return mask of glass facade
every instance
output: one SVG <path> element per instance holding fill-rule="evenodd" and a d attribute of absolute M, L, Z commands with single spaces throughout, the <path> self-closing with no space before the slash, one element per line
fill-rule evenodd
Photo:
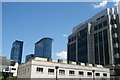
<path fill-rule="evenodd" d="M 108 36 L 107 29 L 105 30 L 103 30 L 103 34 L 104 46 L 104 52 L 105 56 L 104 54 L 105 58 L 105 65 L 108 65 L 109 63 L 109 54 L 108 41 Z"/>
<path fill-rule="evenodd" d="M 95 34 L 94 35 L 94 45 L 95 53 L 94 51 L 95 55 L 95 63 L 98 64 L 99 64 L 100 60 L 99 62 L 100 59 L 99 59 L 98 46 L 98 37 L 97 33 Z"/>
<path fill-rule="evenodd" d="M 77 44 L 78 48 L 78 57 L 77 55 L 78 59 L 78 62 L 82 62 L 87 63 L 88 61 L 88 57 L 87 44 L 87 28 L 84 29 L 79 32 L 80 36 L 78 38 L 78 46 Z"/>
<path fill-rule="evenodd" d="M 11 55 L 10 59 L 14 60 L 15 61 L 19 64 L 21 64 L 22 56 L 23 43 L 22 41 L 17 41 L 17 40 L 13 43 L 11 51 Z"/>
<path fill-rule="evenodd" d="M 52 43 L 53 39 L 49 38 L 44 38 L 42 39 L 36 43 L 35 44 L 35 57 L 49 58 L 51 58 L 52 47 Z"/>
<path fill-rule="evenodd" d="M 30 54 L 26 56 L 26 61 L 30 60 L 29 59 L 34 57 L 34 54 Z"/>
<path fill-rule="evenodd" d="M 68 51 L 67 57 L 68 61 L 82 62 L 87 63 L 88 62 L 88 58 L 87 45 L 87 28 L 84 29 L 78 32 L 75 36 L 71 37 L 67 40 L 70 40 L 67 42 L 71 43 L 69 44 L 67 50 L 68 48 L 67 52 Z"/>
<path fill-rule="evenodd" d="M 103 42 L 102 38 L 103 34 L 102 36 L 102 31 L 98 33 L 99 38 L 98 36 L 99 40 L 99 48 L 100 60 L 100 64 L 104 65 L 104 61 L 103 48 Z"/>
<path fill-rule="evenodd" d="M 106 21 L 103 22 L 99 24 L 94 26 L 94 31 L 101 29 L 103 27 L 107 26 L 108 24 L 108 22 Z"/>
<path fill-rule="evenodd" d="M 68 60 L 71 61 L 76 61 L 76 42 L 70 45 L 68 45 L 68 54 L 69 52 L 68 56 Z"/>
<path fill-rule="evenodd" d="M 94 34 L 94 45 L 95 59 L 95 64 L 98 64 L 105 65 L 109 64 L 109 54 L 108 41 L 108 36 L 107 29 L 104 30 Z"/>

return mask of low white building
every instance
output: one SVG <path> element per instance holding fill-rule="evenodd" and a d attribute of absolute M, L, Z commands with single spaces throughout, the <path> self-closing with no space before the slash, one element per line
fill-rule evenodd
<path fill-rule="evenodd" d="M 104 79 L 106 78 L 110 78 L 110 72 L 108 68 L 105 68 L 100 65 L 94 65 L 94 68 L 92 64 L 79 63 L 73 62 L 69 62 L 69 64 L 67 64 L 67 61 L 57 60 L 50 59 L 44 58 L 39 58 L 35 57 L 37 58 L 33 58 L 26 62 L 27 63 L 21 64 L 18 68 L 18 76 L 16 77 L 21 78 L 31 78 L 29 79 L 38 78 L 56 78 L 56 75 L 58 79 L 63 78 L 78 78 L 80 80 L 82 78 L 92 78 L 90 79 L 94 78 L 98 79 L 99 77 L 99 79 L 104 78 Z"/>
<path fill-rule="evenodd" d="M 9 74 L 9 76 L 13 76 L 16 77 L 17 75 L 18 63 L 17 63 L 14 61 L 10 59 L 5 58 L 7 57 L 1 56 L 0 57 L 0 75 L 1 77 L 3 73 L 10 73 Z M 4 75 L 5 75 L 6 74 L 4 74 Z"/>
<path fill-rule="evenodd" d="M 5 67 L 3 70 L 3 72 L 12 73 L 12 76 L 17 77 L 18 64 L 19 63 L 15 63 L 17 62 L 11 60 L 11 64 L 10 65 Z"/>

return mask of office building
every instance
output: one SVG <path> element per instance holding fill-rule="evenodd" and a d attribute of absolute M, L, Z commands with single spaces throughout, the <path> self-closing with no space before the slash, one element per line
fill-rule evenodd
<path fill-rule="evenodd" d="M 120 66 L 116 66 L 116 65 L 120 65 L 120 22 L 119 22 L 120 20 L 119 15 L 120 15 L 118 7 L 116 8 L 108 8 L 102 11 L 91 18 L 83 23 L 80 24 L 73 28 L 73 32 L 72 33 L 68 38 L 68 50 L 67 57 L 68 61 L 72 61 L 88 63 L 95 64 L 104 65 L 104 67 L 109 67 L 111 71 L 111 76 L 120 76 L 120 74 L 118 74 L 120 71 Z"/>
<path fill-rule="evenodd" d="M 52 43 L 53 39 L 51 38 L 42 38 L 42 39 L 35 43 L 35 57 L 49 58 L 51 58 L 52 54 Z"/>
<path fill-rule="evenodd" d="M 73 32 L 68 38 L 68 61 L 73 61 L 89 63 L 95 64 L 108 65 L 120 64 L 120 33 L 120 29 L 119 24 L 120 26 L 119 19 L 118 8 L 107 8 L 94 16 L 85 22 L 80 24 L 73 28 Z"/>
<path fill-rule="evenodd" d="M 99 65 L 95 65 L 82 63 L 71 62 L 68 64 L 67 65 L 67 61 L 60 60 L 56 60 L 47 58 L 42 58 L 36 57 L 31 59 L 25 63 L 20 65 L 18 69 L 18 77 L 16 78 L 20 79 L 19 78 L 23 79 L 30 78 L 28 79 L 32 80 L 36 79 L 43 80 L 43 78 L 47 78 L 44 80 L 56 80 L 54 79 L 62 80 L 86 80 L 90 79 L 88 80 L 93 80 L 94 77 L 94 80 L 109 80 L 110 76 L 110 72 L 108 68 L 104 68 L 103 66 Z M 56 78 L 57 75 L 57 79 Z"/>
<path fill-rule="evenodd" d="M 34 57 L 34 54 L 30 54 L 26 56 L 26 61 L 30 60 L 29 59 Z"/>
<path fill-rule="evenodd" d="M 23 41 L 19 41 L 17 40 L 13 43 L 11 51 L 11 55 L 10 59 L 14 60 L 15 61 L 19 64 L 21 64 L 22 56 L 23 45 Z"/>

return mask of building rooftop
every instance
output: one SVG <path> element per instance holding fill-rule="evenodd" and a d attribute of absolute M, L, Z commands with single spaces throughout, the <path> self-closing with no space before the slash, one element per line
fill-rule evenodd
<path fill-rule="evenodd" d="M 26 63 L 33 60 L 38 61 L 49 62 L 62 64 L 66 64 L 70 65 L 68 64 L 72 65 L 70 64 L 74 65 L 78 65 L 83 66 L 92 67 L 105 68 L 101 65 L 93 64 L 85 63 L 77 62 L 69 61 L 69 62 L 58 59 L 58 60 L 47 58 L 43 58 L 35 57 L 30 59 L 26 62 Z M 24 62 L 23 64 L 25 64 Z"/>
<path fill-rule="evenodd" d="M 45 37 L 35 43 L 36 44 L 37 44 L 46 39 L 48 39 L 52 40 L 54 39 L 47 37 Z"/>
<path fill-rule="evenodd" d="M 79 27 L 87 23 L 92 23 L 98 20 L 99 19 L 100 19 L 108 15 L 116 14 L 120 14 L 117 12 L 119 12 L 118 7 L 114 8 L 107 8 L 96 14 L 89 19 L 81 23 L 74 27 L 72 32 L 74 33 Z"/>

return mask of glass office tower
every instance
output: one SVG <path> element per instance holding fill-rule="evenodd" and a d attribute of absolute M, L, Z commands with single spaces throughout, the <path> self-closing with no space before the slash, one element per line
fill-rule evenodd
<path fill-rule="evenodd" d="M 17 40 L 13 43 L 11 51 L 11 55 L 10 59 L 14 60 L 15 61 L 19 64 L 21 64 L 22 56 L 23 45 L 23 41 L 19 41 Z"/>
<path fill-rule="evenodd" d="M 52 50 L 52 43 L 53 39 L 51 38 L 42 38 L 41 40 L 35 43 L 35 57 L 49 58 L 51 58 Z"/>
<path fill-rule="evenodd" d="M 30 59 L 34 57 L 34 54 L 30 54 L 26 56 L 26 62 Z"/>

